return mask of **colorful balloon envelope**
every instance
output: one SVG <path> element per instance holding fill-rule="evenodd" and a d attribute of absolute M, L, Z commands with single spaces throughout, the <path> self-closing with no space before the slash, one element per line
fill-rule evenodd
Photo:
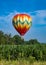
<path fill-rule="evenodd" d="M 32 19 L 29 15 L 25 14 L 18 14 L 14 16 L 12 22 L 14 27 L 18 32 L 20 35 L 24 35 L 30 28 L 32 25 Z"/>

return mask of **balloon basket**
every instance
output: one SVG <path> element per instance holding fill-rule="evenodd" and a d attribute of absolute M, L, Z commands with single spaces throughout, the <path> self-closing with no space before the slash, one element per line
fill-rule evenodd
<path fill-rule="evenodd" d="M 25 41 L 24 40 L 24 36 L 21 36 L 21 40 Z"/>

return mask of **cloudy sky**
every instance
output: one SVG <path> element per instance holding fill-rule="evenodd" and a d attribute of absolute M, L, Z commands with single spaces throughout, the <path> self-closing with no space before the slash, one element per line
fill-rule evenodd
<path fill-rule="evenodd" d="M 12 20 L 13 16 L 19 13 L 25 13 L 29 14 L 32 18 L 32 26 L 28 32 L 24 35 L 24 38 L 25 40 L 36 39 L 41 42 L 46 42 L 46 0 L 0 0 L 0 30 L 4 32 L 5 33 L 10 34 L 10 32 L 12 36 L 16 35 L 16 34 L 20 35 L 18 33 L 14 28 L 12 24 Z"/>

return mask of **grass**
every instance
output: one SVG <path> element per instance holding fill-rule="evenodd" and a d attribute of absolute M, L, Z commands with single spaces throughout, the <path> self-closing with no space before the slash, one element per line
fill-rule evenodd
<path fill-rule="evenodd" d="M 36 62 L 30 63 L 30 62 L 25 60 L 21 60 L 11 61 L 1 60 L 0 63 L 0 65 L 46 65 L 46 62 L 45 61 L 41 62 Z"/>

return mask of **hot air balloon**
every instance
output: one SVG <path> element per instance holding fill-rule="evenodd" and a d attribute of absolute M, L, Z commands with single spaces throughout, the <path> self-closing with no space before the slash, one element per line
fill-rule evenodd
<path fill-rule="evenodd" d="M 21 36 L 22 36 L 29 30 L 32 25 L 32 19 L 29 15 L 25 14 L 18 14 L 14 16 L 12 22 L 14 27 L 18 32 Z"/>

